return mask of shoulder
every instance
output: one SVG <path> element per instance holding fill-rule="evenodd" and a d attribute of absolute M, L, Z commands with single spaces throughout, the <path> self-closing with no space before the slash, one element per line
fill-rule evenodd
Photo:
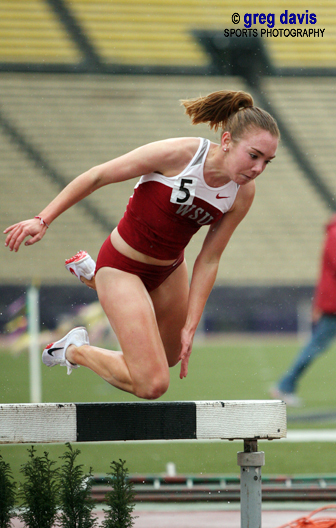
<path fill-rule="evenodd" d="M 252 181 L 247 184 L 240 187 L 238 191 L 236 199 L 230 211 L 241 212 L 244 216 L 251 206 L 253 202 L 255 195 L 256 188 L 255 181 Z"/>
<path fill-rule="evenodd" d="M 177 174 L 185 168 L 195 155 L 200 145 L 200 139 L 195 137 L 182 137 L 178 138 L 172 138 L 151 143 L 141 147 L 141 155 L 145 156 L 150 162 L 151 166 L 156 168 L 154 171 L 159 172 L 167 176 Z"/>
<path fill-rule="evenodd" d="M 123 181 L 141 176 L 148 173 L 157 172 L 167 175 L 178 174 L 190 161 L 196 152 L 200 143 L 199 138 L 173 138 L 146 144 L 112 160 L 96 167 L 97 172 L 100 183 L 100 186 L 119 181 Z"/>
<path fill-rule="evenodd" d="M 167 161 L 174 161 L 183 159 L 188 162 L 190 161 L 197 151 L 200 144 L 200 139 L 196 137 L 180 137 L 178 138 L 172 138 L 161 141 L 156 142 L 151 144 L 156 151 L 161 153 L 165 155 Z"/>
<path fill-rule="evenodd" d="M 236 198 L 233 205 L 229 211 L 225 213 L 219 222 L 223 226 L 222 229 L 228 229 L 232 232 L 247 214 L 252 204 L 254 198 L 255 192 L 255 183 L 256 182 L 252 181 L 247 184 L 239 188 Z"/>
<path fill-rule="evenodd" d="M 241 196 L 242 199 L 246 201 L 252 200 L 253 201 L 255 195 L 256 189 L 256 185 L 255 181 L 252 181 L 247 184 L 242 186 L 239 188 L 237 196 Z"/>

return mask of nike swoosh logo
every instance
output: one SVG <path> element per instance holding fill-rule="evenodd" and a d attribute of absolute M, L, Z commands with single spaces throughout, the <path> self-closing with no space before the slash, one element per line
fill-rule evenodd
<path fill-rule="evenodd" d="M 48 349 L 48 354 L 52 356 L 53 358 L 53 352 L 58 350 L 62 350 L 63 347 L 55 347 L 57 348 L 52 348 Z"/>
<path fill-rule="evenodd" d="M 219 192 L 216 196 L 217 199 L 229 198 L 229 196 L 220 196 Z"/>

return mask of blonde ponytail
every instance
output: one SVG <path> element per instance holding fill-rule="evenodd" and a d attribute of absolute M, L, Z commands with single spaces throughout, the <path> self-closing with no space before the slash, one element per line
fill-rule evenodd
<path fill-rule="evenodd" d="M 266 130 L 276 137 L 280 136 L 279 130 L 275 121 L 269 113 L 259 108 L 254 106 L 252 96 L 246 92 L 240 91 L 217 91 L 206 96 L 188 100 L 182 100 L 181 104 L 185 107 L 186 113 L 192 120 L 192 124 L 207 123 L 210 127 L 216 131 L 221 128 L 222 132 L 229 131 L 233 140 L 239 140 L 246 131 L 253 127 Z"/>

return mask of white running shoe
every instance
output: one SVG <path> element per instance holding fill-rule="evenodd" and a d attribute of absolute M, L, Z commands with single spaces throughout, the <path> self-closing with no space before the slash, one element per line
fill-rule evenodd
<path fill-rule="evenodd" d="M 270 389 L 270 394 L 272 398 L 281 400 L 285 402 L 287 406 L 292 407 L 301 407 L 303 402 L 302 401 L 295 393 L 286 393 L 282 391 L 277 387 L 275 386 Z"/>
<path fill-rule="evenodd" d="M 88 280 L 91 280 L 94 275 L 95 271 L 96 263 L 86 251 L 81 250 L 72 257 L 66 260 L 65 261 L 65 265 L 66 269 L 76 276 L 79 280 L 82 276 L 83 277 Z"/>
<path fill-rule="evenodd" d="M 46 366 L 51 367 L 58 365 L 67 367 L 67 374 L 71 375 L 72 369 L 80 367 L 78 365 L 70 363 L 65 357 L 67 348 L 72 344 L 76 346 L 89 345 L 89 339 L 87 331 L 85 327 L 76 327 L 69 332 L 66 336 L 59 340 L 46 346 L 42 354 L 42 361 Z"/>

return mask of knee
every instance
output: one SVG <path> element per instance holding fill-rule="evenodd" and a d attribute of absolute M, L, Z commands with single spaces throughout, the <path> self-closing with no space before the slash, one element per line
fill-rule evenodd
<path fill-rule="evenodd" d="M 164 375 L 150 380 L 146 380 L 146 383 L 142 384 L 135 390 L 135 395 L 141 398 L 149 400 L 154 400 L 158 398 L 164 394 L 168 390 L 169 384 L 169 373 Z"/>

